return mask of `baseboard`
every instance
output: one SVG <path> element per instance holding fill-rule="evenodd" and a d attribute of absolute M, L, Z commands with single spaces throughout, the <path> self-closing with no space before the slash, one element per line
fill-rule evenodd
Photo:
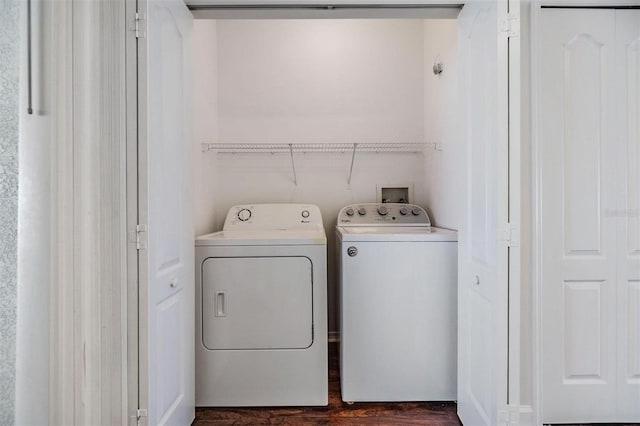
<path fill-rule="evenodd" d="M 331 343 L 335 343 L 340 341 L 340 333 L 337 331 L 329 331 L 328 334 L 328 342 Z"/>

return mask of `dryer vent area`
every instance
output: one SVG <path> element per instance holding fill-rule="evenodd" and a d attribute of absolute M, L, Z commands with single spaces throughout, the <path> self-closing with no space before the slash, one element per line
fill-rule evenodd
<path fill-rule="evenodd" d="M 195 19 L 192 39 L 193 75 L 195 236 L 222 229 L 226 213 L 234 205 L 254 203 L 310 203 L 320 207 L 327 231 L 334 228 L 339 210 L 348 203 L 376 203 L 381 188 L 409 188 L 407 201 L 427 209 L 435 226 L 457 229 L 457 215 L 462 202 L 457 196 L 458 174 L 464 158 L 463 146 L 457 133 L 460 117 L 458 110 L 458 22 L 450 17 L 444 19 Z M 328 232 L 328 254 L 329 332 L 337 332 L 337 308 L 333 232 Z M 370 148 L 384 143 L 384 149 Z"/>

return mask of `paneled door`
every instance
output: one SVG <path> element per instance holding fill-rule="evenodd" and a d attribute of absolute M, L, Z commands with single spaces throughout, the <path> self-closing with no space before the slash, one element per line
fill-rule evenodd
<path fill-rule="evenodd" d="M 617 77 L 619 98 L 616 127 L 620 131 L 617 162 L 619 195 L 618 208 L 610 214 L 618 220 L 618 264 L 617 285 L 618 295 L 617 302 L 618 322 L 617 422 L 640 422 L 640 10 L 617 10 L 616 15 L 616 68 L 621 73 Z"/>
<path fill-rule="evenodd" d="M 543 419 L 544 423 L 640 421 L 640 400 L 638 392 L 640 379 L 639 323 L 638 249 L 640 242 L 637 226 L 638 180 L 638 45 L 637 41 L 640 24 L 637 13 L 611 9 L 601 10 L 542 9 L 541 14 L 541 33 L 539 51 L 539 110 L 540 254 L 542 346 Z"/>
<path fill-rule="evenodd" d="M 139 223 L 143 226 L 140 238 L 139 265 L 139 404 L 142 423 L 152 425 L 189 425 L 194 417 L 194 346 L 194 254 L 192 214 L 191 176 L 190 83 L 190 37 L 193 18 L 182 0 L 148 0 L 138 2 L 140 21 L 138 35 L 138 119 Z"/>
<path fill-rule="evenodd" d="M 509 35 L 499 30 L 499 22 L 506 17 L 507 1 L 480 1 L 467 3 L 459 14 L 460 80 L 464 125 L 465 160 L 463 194 L 465 207 L 459 230 L 458 318 L 458 415 L 465 425 L 495 425 L 507 423 L 508 385 L 508 242 L 503 233 L 508 226 L 509 174 L 509 138 L 508 41 Z"/>

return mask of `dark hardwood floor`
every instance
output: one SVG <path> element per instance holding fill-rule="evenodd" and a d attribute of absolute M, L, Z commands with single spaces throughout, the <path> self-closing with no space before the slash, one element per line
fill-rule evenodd
<path fill-rule="evenodd" d="M 337 344 L 331 343 L 329 347 L 329 405 L 325 407 L 244 408 L 196 408 L 196 417 L 193 425 L 348 425 L 423 425 L 444 426 L 461 425 L 456 414 L 456 406 L 454 402 L 410 403 L 357 403 L 350 405 L 342 402 L 340 393 L 339 370 L 337 352 Z"/>

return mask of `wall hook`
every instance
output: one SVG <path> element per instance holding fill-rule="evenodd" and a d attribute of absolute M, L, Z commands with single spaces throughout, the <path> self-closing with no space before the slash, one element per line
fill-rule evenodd
<path fill-rule="evenodd" d="M 443 63 L 438 55 L 435 60 L 433 66 L 433 71 L 434 75 L 441 75 L 443 72 L 444 66 L 443 68 Z"/>

